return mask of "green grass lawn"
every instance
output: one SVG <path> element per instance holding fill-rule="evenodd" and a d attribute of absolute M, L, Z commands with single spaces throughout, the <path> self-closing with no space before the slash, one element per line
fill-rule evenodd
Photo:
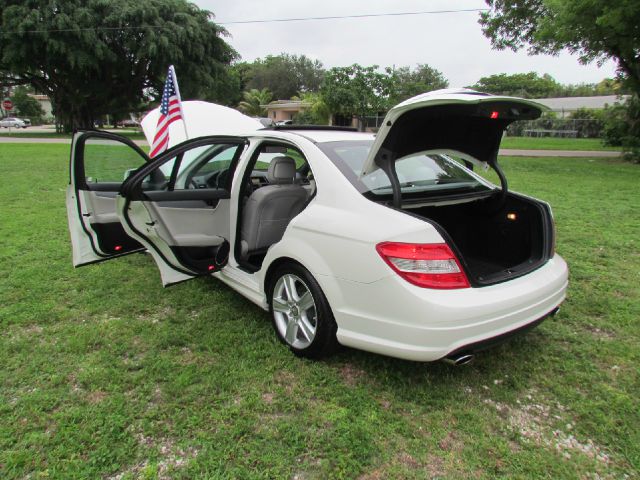
<path fill-rule="evenodd" d="M 68 166 L 68 145 L 0 144 L 0 231 L 0 479 L 143 478 L 305 478 L 417 479 L 432 478 L 637 478 L 640 473 L 640 221 L 640 167 L 613 159 L 504 158 L 502 162 L 513 189 L 548 200 L 553 205 L 558 232 L 558 250 L 571 265 L 571 289 L 560 314 L 529 334 L 479 355 L 469 367 L 413 363 L 346 349 L 330 360 L 314 363 L 293 357 L 274 337 L 267 314 L 213 279 L 199 279 L 164 289 L 149 255 L 140 254 L 73 270 L 64 203 Z"/>
<path fill-rule="evenodd" d="M 617 151 L 621 148 L 615 147 L 605 146 L 601 139 L 575 138 L 566 138 L 544 137 L 540 138 L 526 137 L 504 137 L 501 143 L 501 148 L 508 149 L 554 150 L 598 151 L 603 150 L 608 150 Z"/>
<path fill-rule="evenodd" d="M 0 137 L 36 138 L 66 138 L 71 139 L 72 135 L 63 133 L 57 133 L 54 131 L 40 132 L 27 130 L 29 129 L 16 131 L 14 128 L 11 132 L 7 129 L 0 129 Z M 118 129 L 113 132 L 132 139 L 145 139 L 144 135 L 141 131 L 134 129 Z"/>

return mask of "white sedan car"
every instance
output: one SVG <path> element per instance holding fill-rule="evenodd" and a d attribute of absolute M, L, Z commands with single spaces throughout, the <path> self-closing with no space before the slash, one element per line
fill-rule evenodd
<path fill-rule="evenodd" d="M 11 128 L 9 127 L 18 128 L 27 128 L 27 124 L 22 120 L 18 118 L 12 117 L 8 117 L 1 120 L 0 121 L 0 127 L 5 128 Z"/>
<path fill-rule="evenodd" d="M 496 158 L 503 130 L 515 120 L 538 118 L 543 107 L 531 101 L 464 90 L 448 90 L 419 95 L 391 109 L 377 135 L 327 127 L 285 127 L 264 129 L 260 123 L 231 109 L 201 102 L 183 102 L 190 140 L 178 141 L 186 134 L 180 121 L 171 125 L 172 148 L 152 160 L 127 138 L 103 132 L 80 132 L 74 136 L 67 204 L 74 265 L 79 266 L 147 250 L 157 263 L 164 286 L 211 274 L 270 313 L 276 334 L 296 355 L 315 358 L 331 353 L 339 344 L 386 355 L 420 361 L 446 359 L 457 364 L 467 363 L 477 351 L 538 324 L 543 318 L 555 313 L 566 295 L 568 266 L 555 252 L 553 217 L 548 203 L 510 191 Z M 501 180 L 497 187 L 473 172 L 473 167 L 494 169 Z M 148 139 L 152 136 L 158 113 L 154 111 L 141 122 Z"/>

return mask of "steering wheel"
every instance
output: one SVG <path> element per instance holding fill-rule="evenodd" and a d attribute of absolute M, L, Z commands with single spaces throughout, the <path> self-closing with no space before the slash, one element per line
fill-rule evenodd
<path fill-rule="evenodd" d="M 215 171 L 208 174 L 199 175 L 195 175 L 190 178 L 188 183 L 190 188 L 194 189 L 209 188 L 218 188 L 219 181 L 217 178 L 221 172 L 219 171 Z"/>

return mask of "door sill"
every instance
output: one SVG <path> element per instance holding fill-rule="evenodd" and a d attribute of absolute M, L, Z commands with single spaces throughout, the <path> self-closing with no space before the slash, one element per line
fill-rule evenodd
<path fill-rule="evenodd" d="M 240 268 L 227 265 L 220 271 L 213 274 L 213 276 L 229 286 L 265 310 L 269 308 L 264 294 L 261 290 L 256 275 L 252 273 L 248 273 Z"/>

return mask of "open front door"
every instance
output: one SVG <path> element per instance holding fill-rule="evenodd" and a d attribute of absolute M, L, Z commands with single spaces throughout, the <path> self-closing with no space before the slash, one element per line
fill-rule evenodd
<path fill-rule="evenodd" d="M 246 144 L 244 137 L 200 137 L 183 143 L 172 148 L 132 175 L 123 185 L 118 199 L 117 210 L 125 230 L 133 238 L 148 249 L 158 266 L 165 286 L 218 271 L 226 265 L 229 253 L 231 188 L 236 166 Z"/>
<path fill-rule="evenodd" d="M 69 227 L 72 245 L 74 267 L 106 260 L 142 250 L 143 246 L 127 234 L 123 228 L 116 213 L 116 196 L 127 175 L 148 162 L 148 158 L 143 151 L 130 140 L 120 136 L 98 131 L 77 132 L 72 141 L 70 167 L 70 182 L 67 189 L 66 200 Z"/>

